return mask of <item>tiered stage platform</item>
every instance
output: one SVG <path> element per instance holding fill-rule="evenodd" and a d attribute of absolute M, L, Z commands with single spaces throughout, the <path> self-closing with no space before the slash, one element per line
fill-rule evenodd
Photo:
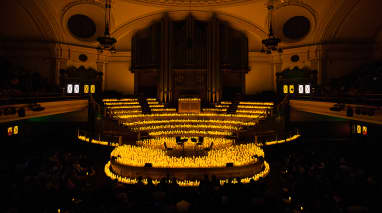
<path fill-rule="evenodd" d="M 248 183 L 252 180 L 257 180 L 267 175 L 269 171 L 269 165 L 264 159 L 264 152 L 256 142 L 244 144 L 236 143 L 235 134 L 243 128 L 256 126 L 258 119 L 265 119 L 268 114 L 267 110 L 273 109 L 273 102 L 240 102 L 236 114 L 227 114 L 226 111 L 232 102 L 222 102 L 213 108 L 204 109 L 200 108 L 200 100 L 194 99 L 186 99 L 179 102 L 178 112 L 172 108 L 166 108 L 155 99 L 147 99 L 151 109 L 152 114 L 143 114 L 137 99 L 105 99 L 104 103 L 108 116 L 133 131 L 146 136 L 139 138 L 134 145 L 118 145 L 111 154 L 111 160 L 105 165 L 105 173 L 111 178 L 126 183 L 136 183 L 141 176 L 147 182 L 147 178 L 154 179 L 154 184 L 158 183 L 160 178 L 169 176 L 174 177 L 181 186 L 197 186 L 199 182 L 205 175 L 218 177 L 223 185 L 230 178 L 240 178 L 242 183 Z"/>

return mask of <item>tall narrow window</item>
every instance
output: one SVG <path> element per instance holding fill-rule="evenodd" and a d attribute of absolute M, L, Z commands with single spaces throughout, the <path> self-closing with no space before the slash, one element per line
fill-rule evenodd
<path fill-rule="evenodd" d="M 299 85 L 298 88 L 299 94 L 303 94 L 304 92 L 304 85 Z"/>
<path fill-rule="evenodd" d="M 294 85 L 290 85 L 289 88 L 289 90 L 290 94 L 294 94 Z"/>
<path fill-rule="evenodd" d="M 288 85 L 284 85 L 283 88 L 284 95 L 285 93 L 286 95 L 289 91 L 289 89 Z"/>
<path fill-rule="evenodd" d="M 84 85 L 84 93 L 87 94 L 89 93 L 89 85 Z"/>
<path fill-rule="evenodd" d="M 67 93 L 69 94 L 73 93 L 73 85 L 72 84 L 68 84 L 67 87 Z"/>
<path fill-rule="evenodd" d="M 310 94 L 310 89 L 311 91 L 310 85 L 305 85 L 305 92 L 306 94 Z"/>
<path fill-rule="evenodd" d="M 16 135 L 18 134 L 19 130 L 17 125 L 15 126 L 14 126 L 13 130 L 13 134 Z"/>
<path fill-rule="evenodd" d="M 367 128 L 367 126 L 363 126 L 362 129 L 362 134 L 366 136 L 368 131 Z"/>
<path fill-rule="evenodd" d="M 362 132 L 361 125 L 357 125 L 357 134 L 362 134 Z"/>
<path fill-rule="evenodd" d="M 77 94 L 78 94 L 80 90 L 79 86 L 80 88 L 79 84 L 75 84 L 74 87 L 74 93 Z"/>
<path fill-rule="evenodd" d="M 91 85 L 90 90 L 92 94 L 94 94 L 96 89 L 95 85 Z"/>

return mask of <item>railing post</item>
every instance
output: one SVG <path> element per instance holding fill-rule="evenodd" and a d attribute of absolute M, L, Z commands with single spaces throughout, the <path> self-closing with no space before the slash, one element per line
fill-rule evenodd
<path fill-rule="evenodd" d="M 119 136 L 118 141 L 119 145 L 122 145 L 122 136 Z"/>

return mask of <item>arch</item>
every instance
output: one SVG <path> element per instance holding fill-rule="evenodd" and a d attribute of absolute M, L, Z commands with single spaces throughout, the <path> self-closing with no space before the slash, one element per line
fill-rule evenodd
<path fill-rule="evenodd" d="M 253 40 L 259 41 L 266 37 L 266 33 L 264 29 L 257 25 L 247 20 L 222 12 L 209 11 L 197 10 L 174 10 L 170 11 L 166 10 L 162 10 L 153 13 L 144 15 L 131 20 L 120 26 L 112 32 L 112 35 L 118 39 L 116 40 L 127 39 L 131 39 L 132 35 L 137 31 L 147 26 L 151 23 L 155 21 L 159 20 L 165 15 L 163 14 L 168 14 L 170 18 L 175 19 L 182 19 L 191 12 L 193 16 L 197 19 L 206 20 L 210 18 L 214 15 L 221 20 L 226 21 L 232 25 L 232 27 L 245 33 L 248 37 L 252 39 L 252 43 L 254 43 Z"/>
<path fill-rule="evenodd" d="M 50 6 L 46 5 L 44 1 L 39 2 L 38 6 L 34 1 L 28 1 L 18 0 L 14 2 L 16 2 L 23 8 L 28 15 L 29 17 L 37 27 L 42 35 L 42 39 L 46 41 L 62 41 L 62 33 L 60 28 L 57 22 L 56 23 L 56 18 L 49 12 L 53 9 Z"/>
<path fill-rule="evenodd" d="M 350 42 L 357 41 L 364 41 L 369 42 L 374 40 L 377 35 L 378 31 L 382 25 L 382 21 L 380 21 L 378 9 L 382 7 L 382 2 L 375 0 L 370 1 L 352 0 L 347 0 L 342 2 L 337 8 L 331 18 L 327 20 L 328 23 L 323 32 L 318 38 L 319 38 L 321 42 L 330 42 L 341 41 L 345 42 L 350 41 Z"/>
<path fill-rule="evenodd" d="M 197 8 L 206 7 L 214 7 L 233 6 L 240 5 L 248 3 L 252 3 L 260 0 L 223 0 L 225 1 L 219 0 L 210 0 L 206 1 L 196 0 L 160 0 L 162 1 L 154 0 L 124 0 L 131 3 L 138 4 L 153 6 L 154 5 L 158 7 L 177 7 L 179 8 L 184 7 L 182 8 L 189 7 Z"/>

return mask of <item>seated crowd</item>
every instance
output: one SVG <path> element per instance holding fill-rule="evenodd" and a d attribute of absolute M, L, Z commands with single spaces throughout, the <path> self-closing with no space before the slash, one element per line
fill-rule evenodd
<path fill-rule="evenodd" d="M 324 156 L 316 152 L 309 152 L 307 153 L 297 152 L 290 155 L 284 159 L 281 180 L 284 203 L 300 208 L 307 212 L 377 212 L 378 206 L 376 205 L 378 201 L 377 195 L 380 188 L 377 177 L 373 169 L 361 163 L 361 158 L 348 157 L 336 154 L 328 156 Z"/>
<path fill-rule="evenodd" d="M 117 212 L 203 212 L 207 211 L 220 212 L 329 212 L 372 212 L 377 209 L 376 205 L 378 197 L 373 197 L 379 190 L 378 178 L 369 172 L 368 168 L 355 164 L 340 154 L 326 157 L 318 153 L 297 151 L 292 154 L 293 146 L 282 145 L 284 150 L 279 157 L 270 158 L 273 154 L 266 155 L 266 159 L 271 165 L 271 172 L 268 177 L 258 182 L 252 182 L 248 184 L 235 184 L 229 183 L 221 186 L 215 177 L 202 180 L 199 187 L 195 188 L 187 187 L 179 187 L 173 180 L 170 184 L 171 177 L 163 178 L 157 186 L 150 183 L 146 186 L 141 182 L 135 185 L 122 184 L 111 180 L 104 175 L 103 167 L 110 154 L 110 150 L 104 150 L 101 156 L 99 150 L 108 148 L 91 144 L 81 144 L 86 148 L 81 151 L 76 150 L 45 153 L 17 164 L 8 171 L 5 179 L 2 183 L 3 201 L 3 212 L 106 212 L 110 213 Z M 307 144 L 300 144 L 304 148 Z M 94 155 L 94 149 L 98 149 Z"/>

